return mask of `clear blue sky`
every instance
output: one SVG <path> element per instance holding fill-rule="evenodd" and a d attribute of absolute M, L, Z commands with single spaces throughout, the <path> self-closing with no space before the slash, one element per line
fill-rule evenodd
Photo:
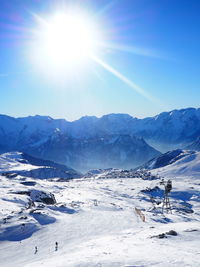
<path fill-rule="evenodd" d="M 99 116 L 109 113 L 128 113 L 133 116 L 140 117 L 152 116 L 160 112 L 178 108 L 191 107 L 199 107 L 200 93 L 200 20 L 199 12 L 200 8 L 199 0 L 82 0 L 64 1 L 32 0 L 0 0 L 0 113 L 18 117 L 38 114 L 43 115 L 49 115 L 55 118 L 65 118 L 69 120 L 73 120 L 85 115 L 94 115 Z M 95 62 L 91 62 L 84 71 L 78 70 L 72 74 L 66 74 L 66 79 L 60 80 L 44 74 L 34 64 L 31 60 L 29 47 L 33 44 L 32 30 L 37 27 L 33 14 L 40 16 L 54 13 L 65 2 L 66 5 L 70 3 L 79 7 L 97 22 L 104 34 L 104 42 L 113 47 L 101 49 L 98 56 L 109 68 Z M 139 93 L 129 85 L 132 82 L 144 90 L 145 94 Z"/>

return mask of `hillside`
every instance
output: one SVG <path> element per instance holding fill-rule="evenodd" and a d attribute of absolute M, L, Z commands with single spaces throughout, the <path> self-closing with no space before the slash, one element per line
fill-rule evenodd
<path fill-rule="evenodd" d="M 1 174 L 8 177 L 12 177 L 18 175 L 28 177 L 41 179 L 58 178 L 63 178 L 65 179 L 81 177 L 81 174 L 72 169 L 67 167 L 63 165 L 57 164 L 51 161 L 44 160 L 36 158 L 33 157 L 27 154 L 20 152 L 8 152 L 10 153 L 1 154 L 0 157 L 0 174 Z"/>
<path fill-rule="evenodd" d="M 156 158 L 151 160 L 142 166 L 142 168 L 144 168 L 148 170 L 152 170 L 152 173 L 162 175 L 160 176 L 167 177 L 188 177 L 192 179 L 199 179 L 200 175 L 200 152 L 198 152 L 187 150 L 182 150 L 178 149 L 180 150 L 176 150 L 168 152 Z"/>
<path fill-rule="evenodd" d="M 38 148 L 34 148 L 26 149 L 28 153 L 39 157 L 42 151 L 43 157 L 65 164 L 79 170 L 83 172 L 87 171 L 91 169 L 102 168 L 132 168 L 137 166 L 151 158 L 160 155 L 160 152 L 159 152 L 147 144 L 143 139 L 128 135 L 107 135 L 101 137 L 82 139 L 70 138 L 63 136 L 52 141 L 50 140 L 46 142 Z"/>
<path fill-rule="evenodd" d="M 200 261 L 199 246 L 199 239 L 200 205 L 199 199 L 200 185 L 193 179 L 172 177 L 173 188 L 170 197 L 172 208 L 172 213 L 162 212 L 163 187 L 160 183 L 160 179 L 156 176 L 152 177 L 144 173 L 115 170 L 108 170 L 104 175 L 99 171 L 100 176 L 62 182 L 27 178 L 20 175 L 13 177 L 0 176 L 0 188 L 1 192 L 0 201 L 1 210 L 0 217 L 1 226 L 0 231 L 0 266 L 9 267 L 15 266 L 20 267 L 54 266 L 63 267 L 67 266 L 71 267 L 102 266 L 108 267 L 119 266 L 198 266 Z M 11 158 L 7 157 L 8 164 L 13 164 Z"/>
<path fill-rule="evenodd" d="M 196 140 L 186 147 L 186 149 L 190 150 L 199 151 L 200 151 L 200 138 L 199 136 Z"/>

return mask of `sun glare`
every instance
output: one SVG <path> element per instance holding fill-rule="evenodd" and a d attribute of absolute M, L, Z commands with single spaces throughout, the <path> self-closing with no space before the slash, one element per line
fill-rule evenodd
<path fill-rule="evenodd" d="M 42 63 L 45 62 L 47 66 L 51 65 L 55 66 L 59 68 L 71 66 L 76 65 L 80 65 L 88 59 L 89 59 L 91 54 L 94 54 L 97 47 L 97 33 L 96 29 L 94 30 L 92 23 L 85 17 L 80 15 L 60 13 L 58 13 L 53 16 L 45 20 L 37 17 L 39 24 L 39 28 L 37 31 L 37 48 L 35 53 Z"/>
<path fill-rule="evenodd" d="M 99 23 L 95 24 L 95 16 L 90 16 L 81 10 L 69 9 L 64 9 L 64 12 L 57 12 L 54 14 L 46 16 L 39 16 L 33 13 L 38 25 L 34 31 L 34 42 L 32 42 L 31 51 L 29 54 L 32 62 L 34 62 L 37 70 L 43 74 L 50 82 L 55 81 L 60 84 L 64 84 L 72 78 L 73 81 L 77 81 L 82 80 L 83 77 L 90 77 L 91 70 L 95 72 L 94 62 L 102 67 L 136 92 L 156 104 L 163 105 L 158 99 L 156 99 L 126 76 L 122 74 L 115 68 L 104 60 L 101 59 L 101 55 L 105 55 L 108 51 L 107 49 L 118 49 L 127 52 L 134 52 L 137 54 L 145 55 L 145 53 L 139 49 L 135 49 L 131 47 L 123 46 L 117 44 L 111 45 L 106 40 L 106 29 L 99 28 Z M 151 56 L 151 54 L 146 53 L 146 56 Z M 75 76 L 77 79 L 73 80 Z"/>
<path fill-rule="evenodd" d="M 53 19 L 46 27 L 44 33 L 44 43 L 50 56 L 55 57 L 55 59 L 67 61 L 72 61 L 82 60 L 82 58 L 89 56 L 94 46 L 93 41 L 93 35 L 89 25 L 83 19 L 71 16 L 67 16 L 62 14 L 57 14 Z"/>

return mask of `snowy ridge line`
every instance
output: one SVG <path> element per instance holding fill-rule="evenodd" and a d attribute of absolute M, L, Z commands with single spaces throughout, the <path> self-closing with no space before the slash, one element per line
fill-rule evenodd
<path fill-rule="evenodd" d="M 11 152 L 0 155 L 0 173 L 3 175 L 11 178 L 15 176 L 19 175 L 32 178 L 47 179 L 57 178 L 62 179 L 60 178 L 66 179 L 82 177 L 82 175 L 74 170 L 63 165 L 58 164 L 51 161 L 44 160 L 32 157 L 27 154 L 20 152 Z"/>
<path fill-rule="evenodd" d="M 199 139 L 200 127 L 200 109 L 188 108 L 187 109 L 175 110 L 168 112 L 164 112 L 156 116 L 142 119 L 138 119 L 126 114 L 111 114 L 105 115 L 100 118 L 86 116 L 78 120 L 71 122 L 61 119 L 53 119 L 48 116 L 31 116 L 23 118 L 14 118 L 0 114 L 0 153 L 11 151 L 23 151 L 36 157 L 48 159 L 66 165 L 83 172 L 96 168 L 134 168 L 159 155 L 159 151 L 164 152 L 174 149 L 187 147 Z M 196 145 L 192 149 L 198 150 L 198 140 Z"/>

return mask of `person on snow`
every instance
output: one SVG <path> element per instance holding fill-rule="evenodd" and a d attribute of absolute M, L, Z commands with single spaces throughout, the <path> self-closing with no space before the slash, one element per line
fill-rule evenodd
<path fill-rule="evenodd" d="M 58 242 L 56 240 L 55 245 L 55 251 L 59 250 L 58 249 Z"/>

